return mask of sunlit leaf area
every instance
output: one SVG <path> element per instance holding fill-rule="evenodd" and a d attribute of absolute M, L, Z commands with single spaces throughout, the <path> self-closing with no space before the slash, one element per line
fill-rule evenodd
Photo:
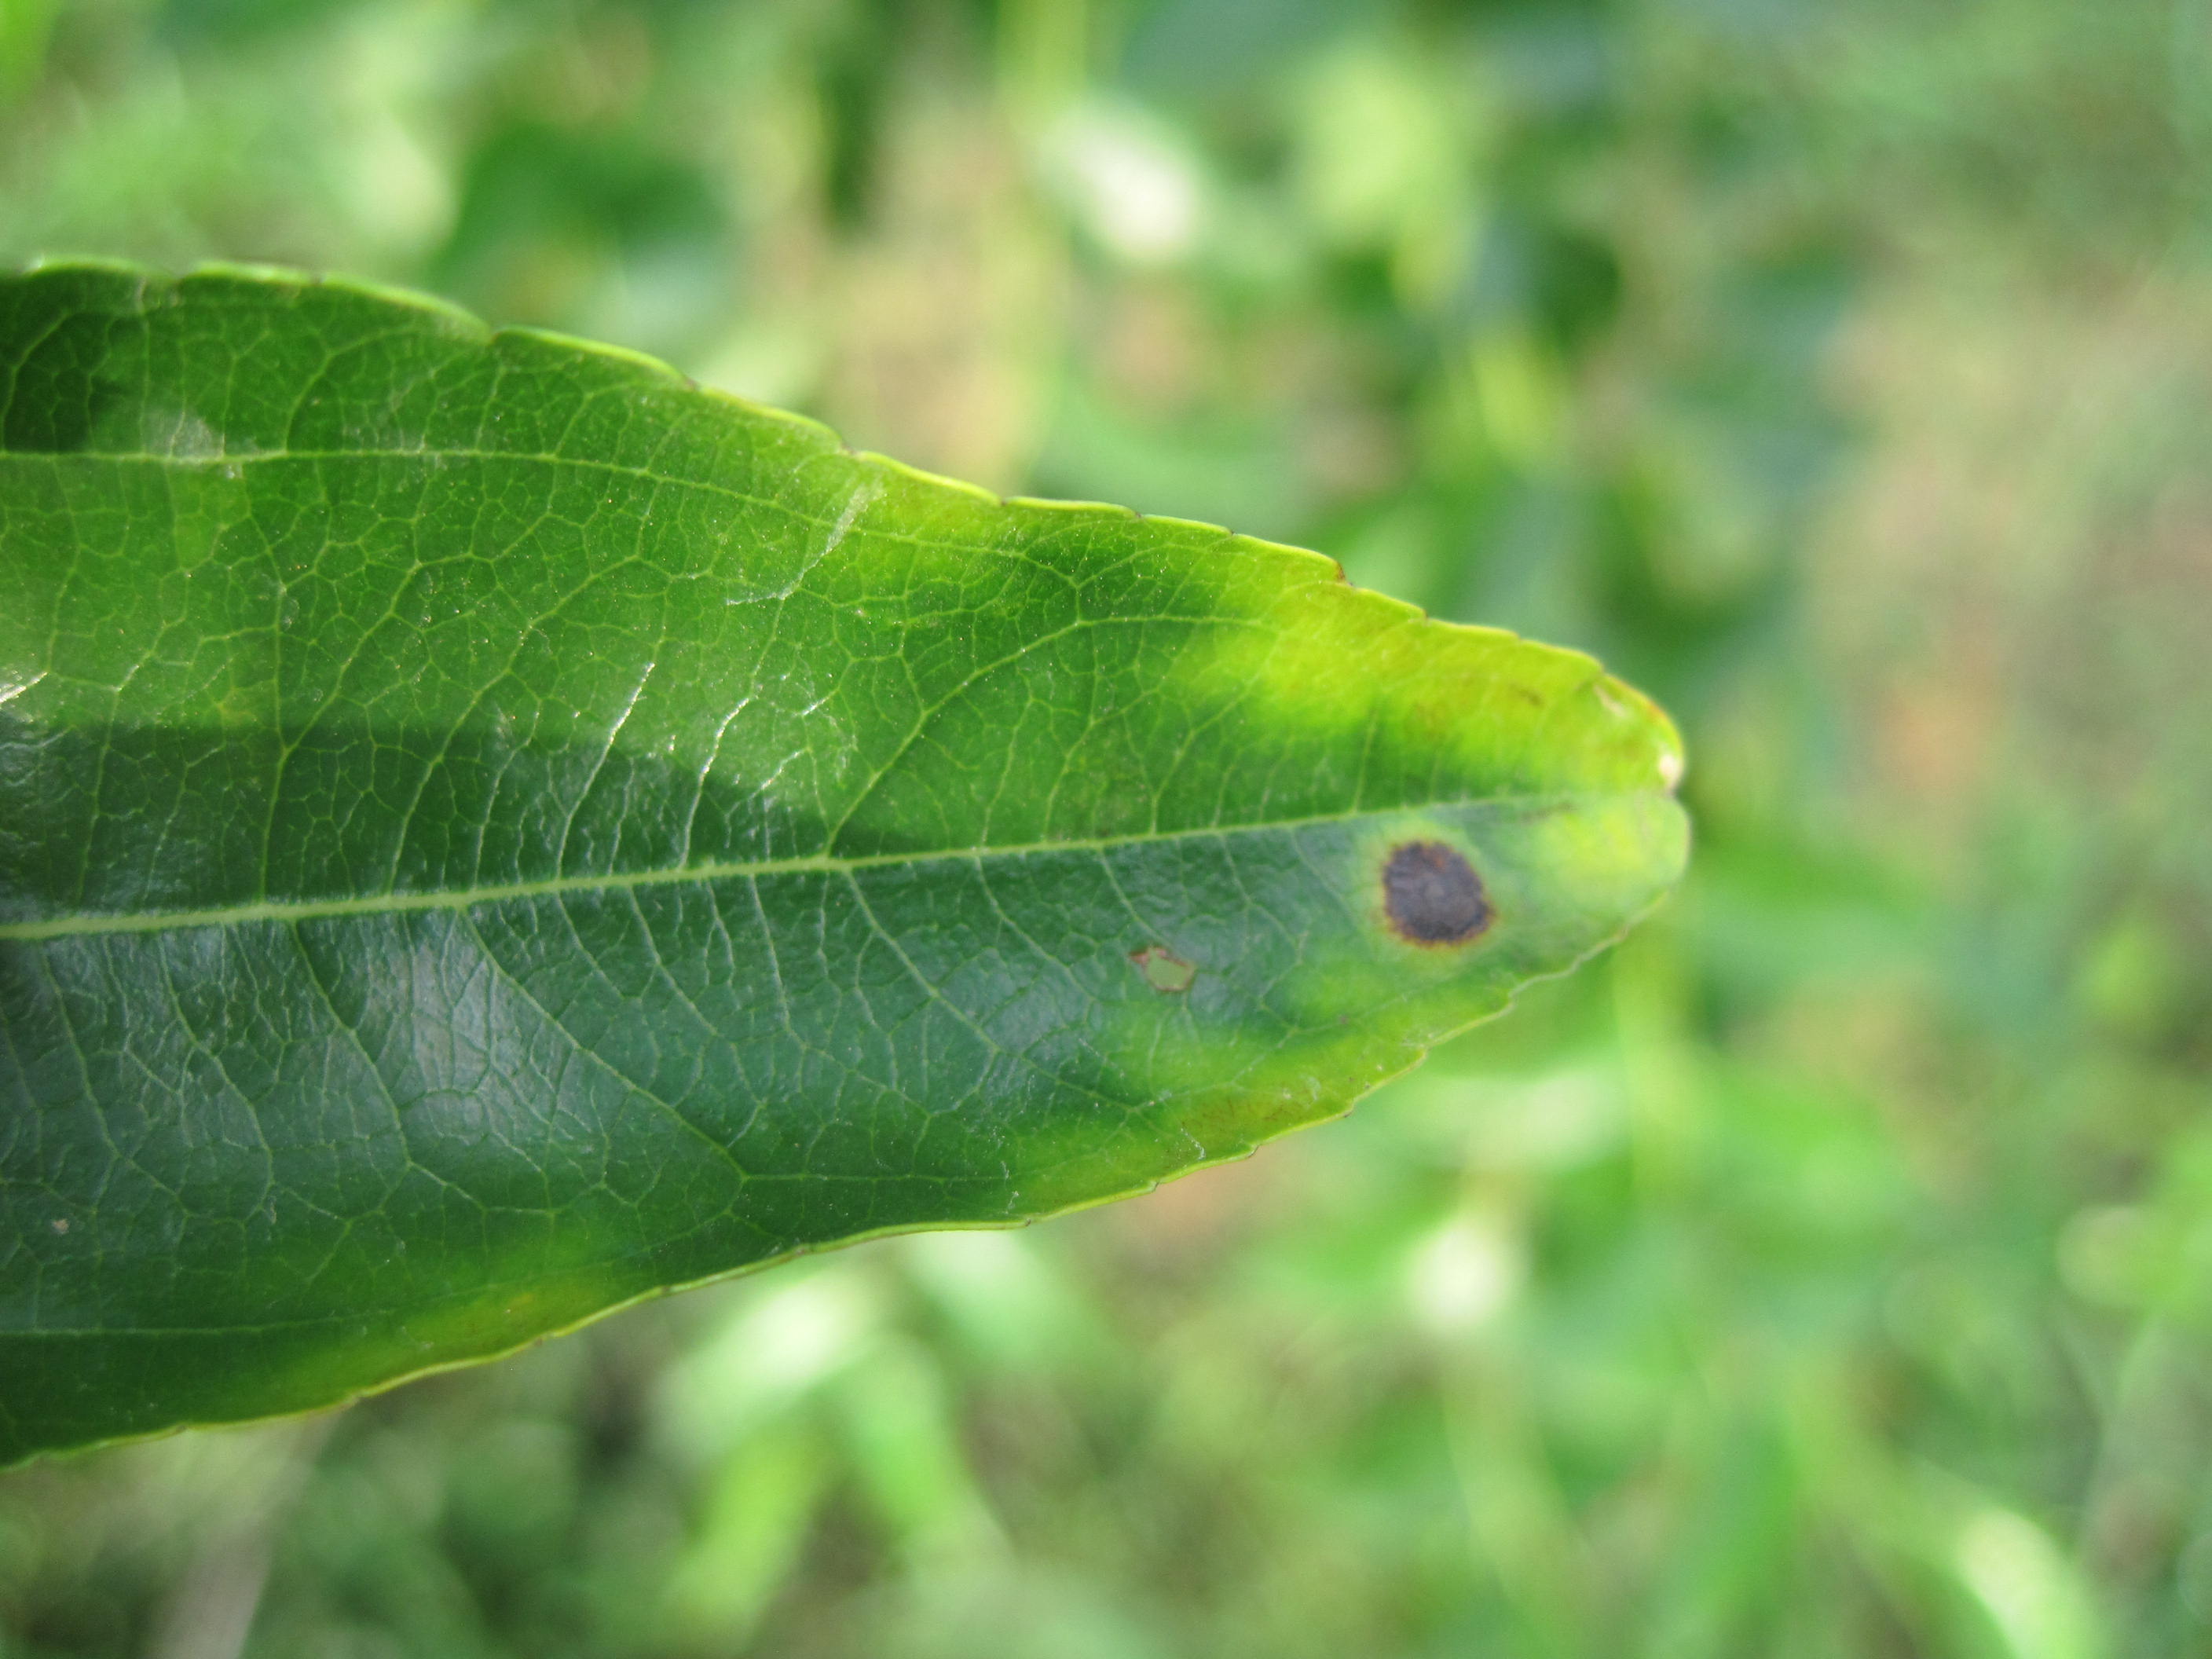
<path fill-rule="evenodd" d="M 1132 1200 L 1029 1228 L 889 1238 L 639 1307 L 503 1363 L 418 1381 L 339 1412 L 35 1462 L 0 1476 L 0 1654 L 9 1659 L 610 1656 L 1101 1659 L 1784 1655 L 2115 1659 L 2212 1650 L 2212 10 L 2190 0 L 0 0 L 0 258 L 230 259 L 344 272 L 665 358 L 702 382 L 826 420 L 856 446 L 1010 493 L 1114 501 L 1323 550 L 1362 586 L 1594 653 L 1680 721 L 1697 844 L 1686 884 L 1639 932 L 1322 1127 Z"/>

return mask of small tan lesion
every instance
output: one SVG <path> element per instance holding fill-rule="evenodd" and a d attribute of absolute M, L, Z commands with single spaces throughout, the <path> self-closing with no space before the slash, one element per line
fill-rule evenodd
<path fill-rule="evenodd" d="M 1175 954 L 1164 945 L 1152 945 L 1130 953 L 1129 959 L 1146 982 L 1156 992 L 1172 994 L 1187 992 L 1194 981 L 1198 971 L 1195 965 Z"/>

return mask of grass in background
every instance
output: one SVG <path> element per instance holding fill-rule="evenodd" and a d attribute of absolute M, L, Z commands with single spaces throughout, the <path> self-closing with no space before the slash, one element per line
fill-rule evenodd
<path fill-rule="evenodd" d="M 2212 12 L 2163 0 L 1094 1 L 709 0 L 0 0 L 0 252 L 270 259 L 434 287 L 487 313 L 652 349 L 715 384 L 823 416 L 859 443 L 1009 489 L 1105 498 L 1324 547 L 1365 585 L 1597 652 L 1682 719 L 1701 844 L 1691 885 L 1654 925 L 1328 1126 L 1137 1201 L 1033 1230 L 893 1240 L 635 1311 L 501 1366 L 426 1381 L 334 1416 L 45 1462 L 0 1478 L 0 1654 L 51 1656 L 2183 1656 L 2212 1646 L 2212 489 L 2201 463 L 2212 421 Z"/>

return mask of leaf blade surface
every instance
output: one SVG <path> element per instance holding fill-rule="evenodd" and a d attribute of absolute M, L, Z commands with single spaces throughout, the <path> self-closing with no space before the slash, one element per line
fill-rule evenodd
<path fill-rule="evenodd" d="M 0 282 L 0 1458 L 177 1425 L 303 1409 L 426 1370 L 489 1355 L 653 1291 L 885 1230 L 1012 1222 L 1132 1191 L 1335 1111 L 1540 974 L 1560 971 L 1618 933 L 1672 882 L 1684 851 L 1675 738 L 1662 715 L 1583 657 L 1426 618 L 1343 583 L 1328 560 L 1169 520 L 993 497 L 844 450 L 824 430 L 699 390 L 657 365 L 357 286 L 218 269 L 181 279 L 65 265 Z"/>

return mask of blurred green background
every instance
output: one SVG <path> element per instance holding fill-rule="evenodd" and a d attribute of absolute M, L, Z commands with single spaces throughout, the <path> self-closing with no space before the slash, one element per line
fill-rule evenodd
<path fill-rule="evenodd" d="M 1007 490 L 1113 500 L 1324 548 L 1364 585 L 1597 653 L 1678 714 L 1701 842 L 1688 888 L 1632 939 L 1328 1126 L 1133 1202 L 1024 1231 L 895 1239 L 631 1312 L 509 1363 L 415 1384 L 335 1416 L 49 1462 L 0 1477 L 0 1655 L 1006 1656 L 1010 1659 L 1782 1655 L 2079 1659 L 2212 1653 L 2212 11 L 2200 0 L 0 0 L 0 253 L 274 260 L 432 288 L 483 312 L 659 353 L 701 379 L 829 419 L 854 442 Z"/>

